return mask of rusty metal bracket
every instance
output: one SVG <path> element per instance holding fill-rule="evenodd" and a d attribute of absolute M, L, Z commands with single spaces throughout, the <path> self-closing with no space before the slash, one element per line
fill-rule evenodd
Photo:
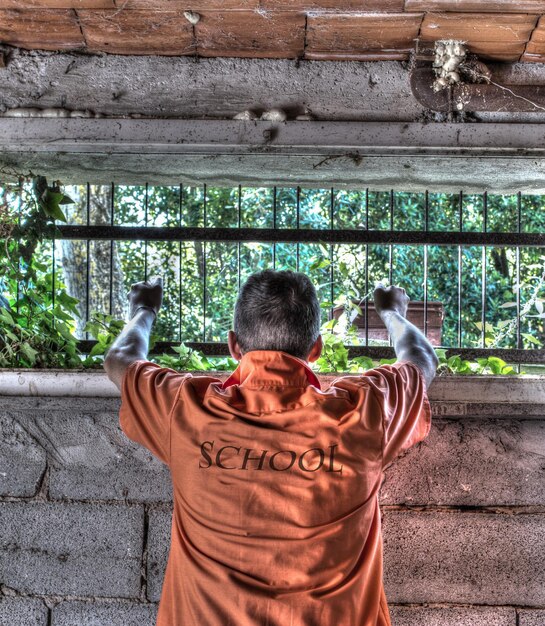
<path fill-rule="evenodd" d="M 410 74 L 410 83 L 413 94 L 419 103 L 427 109 L 439 112 L 448 112 L 454 110 L 473 112 L 481 111 L 494 112 L 536 112 L 545 110 L 545 85 L 519 85 L 475 84 L 461 83 L 450 87 L 450 96 L 449 89 L 434 92 L 432 86 L 436 77 L 432 68 L 428 67 L 415 67 Z"/>

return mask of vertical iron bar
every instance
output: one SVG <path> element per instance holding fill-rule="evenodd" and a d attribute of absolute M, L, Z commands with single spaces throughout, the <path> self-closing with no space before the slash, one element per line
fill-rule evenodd
<path fill-rule="evenodd" d="M 369 308 L 368 303 L 369 297 L 369 245 L 367 242 L 365 245 L 365 295 L 366 293 L 365 302 L 365 345 L 369 346 L 369 314 Z M 369 231 L 369 189 L 366 187 L 365 196 L 365 229 Z"/>
<path fill-rule="evenodd" d="M 517 286 L 516 295 L 516 307 L 517 311 L 516 314 L 517 318 L 516 333 L 516 346 L 518 350 L 522 347 L 521 336 L 521 298 L 520 275 L 520 246 L 515 247 L 516 255 L 516 282 Z M 520 235 L 521 231 L 522 197 L 521 192 L 519 190 L 517 197 L 517 231 Z"/>
<path fill-rule="evenodd" d="M 21 288 L 20 284 L 21 262 L 19 254 L 20 250 L 20 243 L 21 242 L 17 241 L 17 270 L 16 293 L 16 312 L 18 316 L 20 309 L 20 294 Z M 19 230 L 21 226 L 22 208 L 22 194 L 23 192 L 22 185 L 21 183 L 18 205 L 18 217 L 17 219 Z"/>
<path fill-rule="evenodd" d="M 110 248 L 109 271 L 109 314 L 113 316 L 113 267 L 114 245 L 114 241 L 113 238 L 110 242 Z M 112 182 L 110 186 L 110 225 L 113 226 L 114 224 L 114 183 Z"/>
<path fill-rule="evenodd" d="M 179 299 L 179 318 L 178 322 L 179 340 L 182 343 L 182 310 L 183 312 L 182 303 L 183 296 L 182 281 L 182 243 L 179 239 L 178 243 L 179 263 L 178 283 Z M 179 184 L 179 196 L 178 219 L 178 226 L 182 227 L 183 188 L 183 184 Z"/>
<path fill-rule="evenodd" d="M 458 244 L 458 347 L 462 346 L 462 285 L 462 246 Z"/>
<path fill-rule="evenodd" d="M 273 228 L 276 229 L 277 227 L 277 190 L 276 185 L 273 189 Z M 273 244 L 273 269 L 276 269 L 276 241 Z"/>
<path fill-rule="evenodd" d="M 428 337 L 428 247 L 425 243 L 424 248 L 424 286 L 424 335 Z M 425 229 L 426 235 L 429 231 L 429 194 L 427 189 L 425 192 Z"/>
<path fill-rule="evenodd" d="M 56 275 L 55 252 L 56 239 L 55 235 L 55 231 L 53 231 L 52 238 L 52 308 L 54 309 L 55 305 Z M 52 325 L 54 329 L 55 327 L 56 318 L 53 311 L 52 313 Z M 56 224 L 56 219 L 54 221 Z"/>
<path fill-rule="evenodd" d="M 484 244 L 482 251 L 482 292 L 481 296 L 482 310 L 482 347 L 486 348 L 486 292 L 487 288 L 486 277 L 486 258 L 487 246 Z M 483 229 L 486 234 L 487 231 L 487 223 L 488 205 L 487 194 L 486 190 L 483 194 Z"/>
<path fill-rule="evenodd" d="M 458 347 L 462 347 L 462 246 L 458 244 Z M 460 232 L 463 232 L 463 191 L 460 191 L 459 198 L 459 228 Z"/>
<path fill-rule="evenodd" d="M 394 191 L 393 188 L 390 192 L 390 231 L 394 231 Z M 393 273 L 393 248 L 392 244 L 389 244 L 389 284 L 392 285 Z"/>
<path fill-rule="evenodd" d="M 148 242 L 146 239 L 144 242 L 144 270 L 145 280 L 149 279 L 148 278 Z M 145 217 L 144 215 L 145 221 L 145 226 L 148 226 L 148 183 L 146 183 L 145 188 Z"/>
<path fill-rule="evenodd" d="M 207 281 L 207 270 L 206 253 L 207 255 L 206 246 L 206 240 L 203 243 L 203 328 L 202 333 L 203 341 L 206 342 L 206 313 Z M 203 186 L 204 195 L 203 198 L 203 211 L 204 227 L 207 228 L 207 187 L 205 183 Z"/>
<path fill-rule="evenodd" d="M 89 322 L 90 312 L 90 241 L 88 238 L 86 241 L 86 298 L 85 302 L 86 314 L 86 322 Z M 86 225 L 90 226 L 90 198 L 91 188 L 90 183 L 86 182 Z M 87 331 L 84 338 L 89 339 L 89 332 Z"/>
<path fill-rule="evenodd" d="M 390 191 L 390 231 L 394 231 L 394 191 L 392 188 Z M 392 285 L 393 279 L 393 248 L 392 244 L 389 244 L 389 275 L 388 273 L 389 281 L 389 285 Z M 392 336 L 389 336 L 389 347 L 393 346 Z"/>
<path fill-rule="evenodd" d="M 334 264 L 333 244 L 329 243 L 329 255 L 330 267 L 329 265 L 330 273 L 330 309 L 329 316 L 331 320 L 333 317 L 334 289 L 334 269 L 333 262 Z M 330 229 L 333 230 L 334 226 L 334 190 L 332 186 L 331 190 L 330 201 Z"/>
<path fill-rule="evenodd" d="M 301 190 L 299 186 L 297 187 L 296 206 L 296 226 L 298 230 L 300 227 L 300 194 Z M 300 245 L 298 242 L 296 245 L 296 271 L 299 272 L 300 256 Z"/>
<path fill-rule="evenodd" d="M 237 279 L 238 291 L 240 291 L 241 285 L 241 246 L 240 241 L 237 244 L 237 259 L 238 275 Z M 239 230 L 241 227 L 241 186 L 239 183 L 238 190 L 238 217 L 237 224 Z"/>

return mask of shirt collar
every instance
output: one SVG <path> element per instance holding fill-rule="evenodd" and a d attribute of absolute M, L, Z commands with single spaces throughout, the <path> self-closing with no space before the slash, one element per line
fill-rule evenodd
<path fill-rule="evenodd" d="M 223 382 L 222 389 L 234 385 L 244 385 L 247 387 L 278 386 L 304 387 L 312 385 L 321 390 L 320 381 L 305 361 L 282 351 L 266 350 L 256 350 L 245 353 L 242 357 L 236 370 Z"/>

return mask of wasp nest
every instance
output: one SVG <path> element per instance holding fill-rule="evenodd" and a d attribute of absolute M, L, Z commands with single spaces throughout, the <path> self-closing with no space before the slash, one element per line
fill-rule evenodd
<path fill-rule="evenodd" d="M 465 42 L 454 40 L 443 40 L 435 42 L 435 56 L 433 66 L 436 75 L 436 79 L 433 84 L 433 90 L 437 92 L 451 85 L 459 83 L 461 80 L 459 68 L 466 58 L 467 52 Z"/>

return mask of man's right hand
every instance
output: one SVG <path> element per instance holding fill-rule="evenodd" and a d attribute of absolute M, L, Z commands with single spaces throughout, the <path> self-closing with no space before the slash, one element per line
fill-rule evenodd
<path fill-rule="evenodd" d="M 133 317 L 138 308 L 142 306 L 152 308 L 157 316 L 162 303 L 163 290 L 161 277 L 155 277 L 154 279 L 133 284 L 128 295 L 129 305 L 129 320 Z"/>
<path fill-rule="evenodd" d="M 405 289 L 395 286 L 385 287 L 381 284 L 378 284 L 374 292 L 374 297 L 375 309 L 380 316 L 385 311 L 394 311 L 398 313 L 403 317 L 406 317 L 409 300 L 410 300 L 406 293 Z"/>

